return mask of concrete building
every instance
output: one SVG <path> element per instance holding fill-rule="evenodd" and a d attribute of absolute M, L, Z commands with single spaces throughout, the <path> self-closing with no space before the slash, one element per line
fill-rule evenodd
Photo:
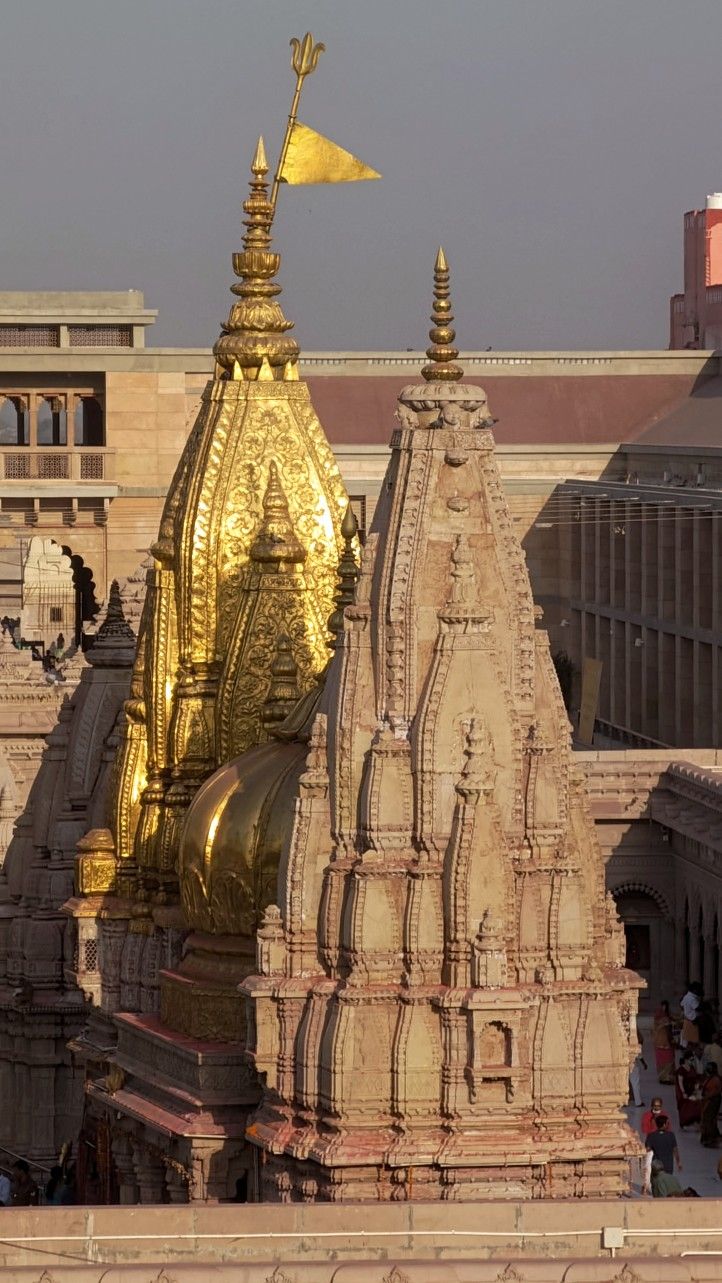
<path fill-rule="evenodd" d="M 208 354 L 145 349 L 145 331 L 157 315 L 144 307 L 142 293 L 133 290 L 123 293 L 0 293 L 0 615 L 19 616 L 23 605 L 29 542 L 33 535 L 53 540 L 71 561 L 76 595 L 75 616 L 66 621 L 64 604 L 55 604 L 64 617 L 54 620 L 55 630 L 78 634 L 107 595 L 110 580 L 127 578 L 143 559 L 155 532 L 165 492 L 197 407 L 210 364 Z"/>
<path fill-rule="evenodd" d="M 722 193 L 716 192 L 707 196 L 705 209 L 688 211 L 684 216 L 684 293 L 672 295 L 670 302 L 670 348 L 702 348 L 714 349 L 722 347 Z"/>

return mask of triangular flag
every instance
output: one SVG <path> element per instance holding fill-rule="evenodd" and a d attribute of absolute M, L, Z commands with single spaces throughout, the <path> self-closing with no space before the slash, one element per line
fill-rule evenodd
<path fill-rule="evenodd" d="M 297 120 L 293 125 L 288 146 L 281 170 L 280 181 L 293 185 L 344 182 L 381 178 L 381 175 L 347 151 Z"/>

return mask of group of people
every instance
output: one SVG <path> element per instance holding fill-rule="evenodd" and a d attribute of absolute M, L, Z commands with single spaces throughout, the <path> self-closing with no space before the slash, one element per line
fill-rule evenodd
<path fill-rule="evenodd" d="M 680 1002 L 681 1016 L 674 1019 L 668 1001 L 663 1001 L 655 1013 L 652 1033 L 658 1082 L 674 1086 L 680 1131 L 699 1124 L 701 1145 L 707 1148 L 715 1148 L 721 1139 L 718 1122 L 722 1098 L 722 1039 L 711 1003 L 704 999 L 702 987 L 697 983 L 691 983 Z M 655 1097 L 642 1120 L 641 1129 L 647 1152 L 644 1188 L 656 1197 L 696 1196 L 696 1190 L 682 1188 L 674 1173 L 682 1170 L 676 1136 L 660 1097 Z M 631 1082 L 635 1105 L 643 1104 L 638 1096 L 639 1064 L 635 1065 L 637 1082 Z M 717 1170 L 722 1176 L 722 1159 Z M 677 1050 L 681 1053 L 677 1063 Z"/>
<path fill-rule="evenodd" d="M 17 1159 L 8 1171 L 0 1170 L 0 1206 L 38 1206 L 41 1200 L 41 1192 L 37 1181 L 33 1178 L 29 1164 L 23 1159 Z M 49 1178 L 44 1188 L 43 1205 L 71 1205 L 75 1203 L 75 1181 L 73 1164 L 65 1160 L 51 1168 Z"/>

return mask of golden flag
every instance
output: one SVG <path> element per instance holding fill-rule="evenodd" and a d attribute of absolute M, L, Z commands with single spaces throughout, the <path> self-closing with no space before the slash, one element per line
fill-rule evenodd
<path fill-rule="evenodd" d="M 365 164 L 349 152 L 297 120 L 292 127 L 289 141 L 279 176 L 281 181 L 292 185 L 346 182 L 381 178 L 380 174 Z"/>

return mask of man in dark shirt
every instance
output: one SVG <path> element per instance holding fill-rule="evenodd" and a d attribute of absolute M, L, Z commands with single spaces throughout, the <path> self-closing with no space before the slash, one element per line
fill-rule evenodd
<path fill-rule="evenodd" d="M 673 1175 L 675 1159 L 679 1171 L 682 1170 L 675 1133 L 667 1129 L 669 1120 L 665 1114 L 657 1116 L 655 1120 L 655 1129 L 646 1137 L 646 1148 L 651 1151 L 655 1159 L 662 1163 L 665 1173 Z"/>

